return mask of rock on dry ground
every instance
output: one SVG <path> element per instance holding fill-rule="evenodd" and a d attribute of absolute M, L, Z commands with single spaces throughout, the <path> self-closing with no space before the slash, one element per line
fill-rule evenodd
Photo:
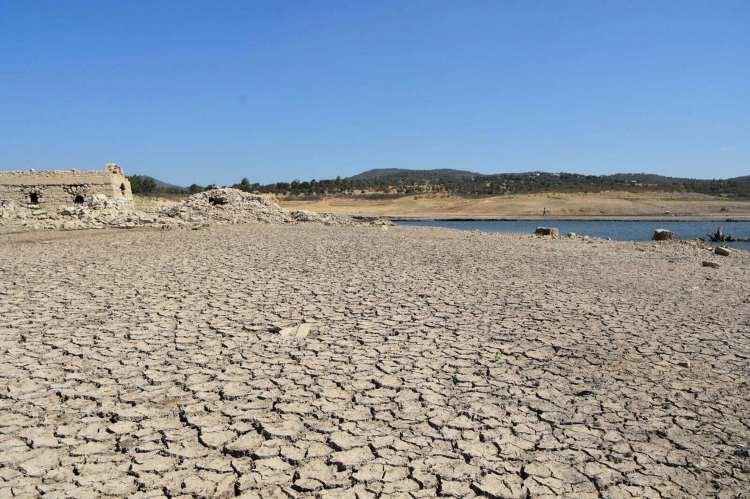
<path fill-rule="evenodd" d="M 697 246 L 680 243 L 626 243 L 470 233 L 435 229 L 262 225 L 230 225 L 203 230 L 50 232 L 4 236 L 0 247 L 0 496 L 99 496 L 390 497 L 738 497 L 750 490 L 750 387 L 750 256 L 740 252 L 720 258 Z M 720 269 L 702 267 L 702 261 L 721 258 Z"/>

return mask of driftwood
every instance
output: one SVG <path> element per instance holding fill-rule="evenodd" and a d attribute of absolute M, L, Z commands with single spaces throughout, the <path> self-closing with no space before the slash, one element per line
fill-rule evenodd
<path fill-rule="evenodd" d="M 736 238 L 729 234 L 725 234 L 723 230 L 723 226 L 721 226 L 713 233 L 707 234 L 708 240 L 712 242 L 750 242 L 750 238 Z"/>

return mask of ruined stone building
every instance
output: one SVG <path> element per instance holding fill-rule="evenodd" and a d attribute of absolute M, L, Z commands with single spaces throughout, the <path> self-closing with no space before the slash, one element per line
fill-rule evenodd
<path fill-rule="evenodd" d="M 110 163 L 101 171 L 80 171 L 76 170 L 60 171 L 0 171 L 0 202 L 9 201 L 20 206 L 31 206 L 40 205 L 46 207 L 52 207 L 76 204 L 83 204 L 95 197 L 105 196 L 109 199 L 132 202 L 131 186 L 121 167 L 116 164 Z"/>

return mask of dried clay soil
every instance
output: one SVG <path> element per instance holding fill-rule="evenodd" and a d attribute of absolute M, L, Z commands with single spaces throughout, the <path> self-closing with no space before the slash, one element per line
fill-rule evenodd
<path fill-rule="evenodd" d="M 374 497 L 738 497 L 750 491 L 750 297 L 750 256 L 738 252 L 724 258 L 687 243 L 629 243 L 459 232 L 439 229 L 307 225 L 218 225 L 201 230 L 112 230 L 15 234 L 0 241 L 0 497 L 41 495 L 87 497 L 115 496 Z M 704 259 L 719 263 L 719 268 L 702 267 Z"/>

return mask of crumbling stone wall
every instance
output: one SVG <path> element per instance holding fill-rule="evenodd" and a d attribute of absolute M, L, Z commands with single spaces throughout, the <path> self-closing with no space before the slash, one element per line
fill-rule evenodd
<path fill-rule="evenodd" d="M 121 167 L 115 164 L 108 164 L 103 171 L 16 171 L 0 172 L 0 201 L 9 201 L 22 206 L 29 206 L 38 205 L 51 207 L 75 204 L 81 204 L 95 195 L 102 195 L 112 199 L 132 202 L 132 193 L 130 184 L 125 176 Z"/>

